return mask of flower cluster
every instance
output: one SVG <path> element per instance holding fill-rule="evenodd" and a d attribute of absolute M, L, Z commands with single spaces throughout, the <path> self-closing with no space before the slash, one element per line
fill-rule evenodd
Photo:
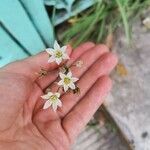
<path fill-rule="evenodd" d="M 60 88 L 65 92 L 69 91 L 67 90 L 72 90 L 74 94 L 75 93 L 77 93 L 81 90 L 78 89 L 80 88 L 76 86 L 75 82 L 79 80 L 78 78 L 74 77 L 71 71 L 67 65 L 64 65 L 64 66 L 60 68 L 59 76 L 59 80 L 57 84 L 58 85 L 58 89 L 57 92 L 53 93 L 54 92 L 50 92 L 40 97 L 45 100 L 45 105 L 44 103 L 43 109 L 46 109 L 50 107 L 55 111 L 57 110 L 57 108 L 62 106 L 62 102 L 61 102 L 59 90 Z M 59 65 L 62 61 L 66 59 L 70 59 L 67 53 L 67 46 L 60 47 L 60 46 L 56 40 L 54 43 L 54 48 L 47 48 L 46 51 L 49 55 L 48 63 L 50 63 L 54 62 L 58 64 Z M 77 61 L 75 65 L 77 67 L 81 67 L 83 63 L 82 61 Z"/>

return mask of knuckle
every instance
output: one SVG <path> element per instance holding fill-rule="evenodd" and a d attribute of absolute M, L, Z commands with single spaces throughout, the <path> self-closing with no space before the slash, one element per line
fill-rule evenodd
<path fill-rule="evenodd" d="M 98 44 L 98 46 L 97 44 L 95 48 L 100 50 L 104 52 L 109 52 L 109 49 L 106 45 L 102 44 Z"/>

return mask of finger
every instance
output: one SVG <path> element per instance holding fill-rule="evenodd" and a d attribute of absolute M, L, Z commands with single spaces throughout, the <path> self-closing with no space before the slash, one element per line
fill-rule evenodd
<path fill-rule="evenodd" d="M 12 71 L 10 72 L 14 73 L 12 72 L 22 74 L 28 77 L 33 81 L 37 79 L 39 77 L 37 73 L 39 73 L 42 68 L 48 71 L 53 70 L 58 67 L 60 66 L 58 65 L 54 62 L 52 63 L 48 63 L 48 58 L 49 56 L 46 51 L 44 51 L 36 55 L 30 57 L 23 60 L 19 61 L 9 64 L 2 69 L 2 71 L 8 72 Z M 71 46 L 69 45 L 67 45 L 67 51 L 68 55 L 70 55 L 72 50 Z M 66 60 L 61 64 L 59 65 L 62 65 Z"/>
<path fill-rule="evenodd" d="M 71 52 L 70 60 L 67 61 L 67 65 L 71 65 L 75 60 L 76 62 L 76 59 L 80 56 L 86 51 L 90 49 L 95 46 L 95 44 L 91 42 L 87 42 L 83 44 L 82 44 L 78 47 L 74 49 L 72 53 Z M 48 86 L 54 81 L 57 79 L 58 75 L 58 70 L 54 70 L 56 71 L 51 72 L 53 73 L 49 72 L 48 75 L 38 80 L 37 81 L 37 82 L 42 89 L 44 89 Z"/>
<path fill-rule="evenodd" d="M 79 68 L 75 66 L 74 67 L 74 63 L 70 68 L 71 72 L 72 72 L 74 77 L 80 78 L 89 68 L 98 58 L 104 54 L 109 51 L 107 47 L 104 45 L 98 45 L 94 47 L 87 51 L 77 59 L 77 61 L 79 60 L 83 61 L 83 64 L 81 68 Z M 53 92 L 57 91 L 58 87 L 59 86 L 55 83 L 53 83 L 50 87 L 51 91 Z M 58 91 L 62 94 L 63 94 L 63 91 Z"/>
<path fill-rule="evenodd" d="M 104 76 L 106 77 L 102 77 L 97 80 L 90 90 L 85 96 L 73 109 L 64 119 L 62 122 L 62 125 L 64 129 L 67 133 L 70 139 L 70 141 L 73 141 L 81 131 L 88 122 L 89 122 L 90 118 L 91 118 L 102 103 L 104 98 L 110 90 L 111 88 L 111 80 L 108 78 L 110 77 Z"/>
<path fill-rule="evenodd" d="M 89 69 L 80 79 L 77 83 L 77 85 L 80 89 L 80 94 L 74 94 L 71 92 L 64 94 L 61 98 L 63 104 L 61 108 L 58 109 L 58 113 L 60 117 L 64 117 L 78 102 L 86 93 L 89 90 L 99 77 L 109 74 L 116 65 L 117 63 L 117 59 L 116 55 L 115 55 L 111 53 L 106 53 L 95 62 Z"/>
<path fill-rule="evenodd" d="M 79 46 L 75 49 L 73 51 L 71 55 L 71 59 L 67 62 L 68 67 L 69 66 L 76 60 L 78 59 L 76 58 L 78 58 L 84 53 L 88 50 L 94 48 L 95 44 L 92 42 L 87 42 L 85 43 L 84 43 Z"/>

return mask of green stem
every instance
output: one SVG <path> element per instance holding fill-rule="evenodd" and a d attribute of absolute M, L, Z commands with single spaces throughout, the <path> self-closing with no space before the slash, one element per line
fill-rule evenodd
<path fill-rule="evenodd" d="M 120 0 L 116 0 L 117 3 L 122 17 L 123 23 L 125 28 L 125 32 L 127 39 L 128 43 L 130 43 L 130 35 L 128 22 L 126 14 L 124 8 L 121 3 Z"/>

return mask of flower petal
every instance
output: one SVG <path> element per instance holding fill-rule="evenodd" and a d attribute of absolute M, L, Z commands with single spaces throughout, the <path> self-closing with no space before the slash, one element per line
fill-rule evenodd
<path fill-rule="evenodd" d="M 62 102 L 58 99 L 57 105 L 60 107 L 62 107 Z"/>
<path fill-rule="evenodd" d="M 63 46 L 62 48 L 61 46 L 61 51 L 65 53 L 66 53 L 67 47 L 68 46 Z"/>
<path fill-rule="evenodd" d="M 60 97 L 60 93 L 56 92 L 55 95 L 59 98 Z"/>
<path fill-rule="evenodd" d="M 58 65 L 62 62 L 62 58 L 56 58 L 56 60 L 55 60 Z"/>
<path fill-rule="evenodd" d="M 61 79 L 63 79 L 67 76 L 61 72 L 60 71 L 59 75 Z"/>
<path fill-rule="evenodd" d="M 67 74 L 67 77 L 71 78 L 72 76 L 72 72 L 70 70 Z"/>
<path fill-rule="evenodd" d="M 47 94 L 49 97 L 53 95 L 53 93 L 52 92 L 48 92 Z"/>
<path fill-rule="evenodd" d="M 43 107 L 43 109 L 46 109 L 51 106 L 51 103 L 48 101 L 46 101 Z"/>
<path fill-rule="evenodd" d="M 53 110 L 56 111 L 57 109 L 57 103 L 53 103 L 52 106 Z"/>
<path fill-rule="evenodd" d="M 54 62 L 55 61 L 55 57 L 53 56 L 52 56 L 48 59 L 48 63 Z"/>
<path fill-rule="evenodd" d="M 57 84 L 61 86 L 62 84 L 63 86 L 63 81 L 61 79 Z"/>
<path fill-rule="evenodd" d="M 50 48 L 47 48 L 46 51 L 48 54 L 53 55 L 54 53 L 54 49 Z"/>
<path fill-rule="evenodd" d="M 69 87 L 66 85 L 64 85 L 64 91 L 66 92 L 67 91 Z"/>
<path fill-rule="evenodd" d="M 75 84 L 74 83 L 70 83 L 69 86 L 71 89 L 75 89 Z"/>
<path fill-rule="evenodd" d="M 74 77 L 72 77 L 72 81 L 75 82 L 79 80 L 78 78 Z"/>
<path fill-rule="evenodd" d="M 59 50 L 60 48 L 60 46 L 56 40 L 55 40 L 54 44 L 54 48 L 55 50 Z"/>
<path fill-rule="evenodd" d="M 41 98 L 46 100 L 47 98 L 48 100 L 50 96 L 47 94 L 42 96 L 41 97 Z"/>
<path fill-rule="evenodd" d="M 67 55 L 69 54 L 64 54 L 63 57 L 63 59 L 69 59 L 71 58 Z"/>

